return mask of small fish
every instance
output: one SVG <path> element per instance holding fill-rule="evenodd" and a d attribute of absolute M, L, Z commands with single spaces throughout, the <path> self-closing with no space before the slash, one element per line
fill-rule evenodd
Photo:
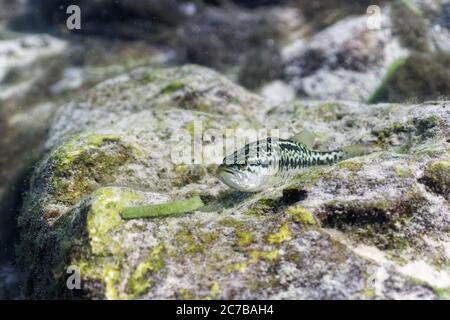
<path fill-rule="evenodd" d="M 332 164 L 346 158 L 348 154 L 345 150 L 323 151 L 314 151 L 307 148 L 304 144 L 290 140 L 274 138 L 269 137 L 265 139 L 253 142 L 246 145 L 232 154 L 224 158 L 222 163 L 218 169 L 218 175 L 219 179 L 231 188 L 247 192 L 256 192 L 260 191 L 268 184 L 277 180 L 284 180 L 295 175 L 307 167 L 318 165 L 325 165 Z"/>

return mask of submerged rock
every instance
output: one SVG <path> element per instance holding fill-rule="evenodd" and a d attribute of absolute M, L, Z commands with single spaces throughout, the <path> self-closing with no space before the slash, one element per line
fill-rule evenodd
<path fill-rule="evenodd" d="M 52 124 L 46 144 L 46 156 L 35 170 L 20 217 L 21 239 L 17 251 L 18 261 L 23 270 L 27 297 L 74 297 L 120 299 L 138 298 L 157 299 L 326 299 L 446 298 L 450 287 L 450 207 L 448 196 L 448 178 L 450 115 L 448 102 L 425 103 L 420 105 L 369 105 L 345 102 L 295 102 L 273 105 L 206 68 L 189 65 L 170 69 L 140 68 L 92 87 L 81 102 L 72 102 L 60 108 Z M 227 189 L 214 175 L 214 161 L 221 160 L 222 137 L 229 135 L 226 129 L 281 129 L 283 137 L 293 136 L 305 129 L 315 134 L 315 147 L 324 149 L 362 143 L 369 149 L 369 154 L 343 161 L 333 166 L 308 169 L 290 181 L 255 194 L 244 194 Z M 192 213 L 167 218 L 124 220 L 119 215 L 124 207 L 163 203 L 190 198 L 198 194 L 207 205 Z M 66 284 L 69 265 L 80 271 L 81 289 L 68 290 Z M 203 126 L 203 159 L 192 145 L 200 146 L 202 138 L 199 126 Z M 191 158 L 202 161 L 190 165 Z"/>
<path fill-rule="evenodd" d="M 392 23 L 389 17 L 389 8 L 385 8 L 380 17 L 380 29 L 369 28 L 368 16 L 349 17 L 341 20 L 327 28 L 315 34 L 309 39 L 302 39 L 295 42 L 284 49 L 283 54 L 285 63 L 284 74 L 285 80 L 296 89 L 298 95 L 318 99 L 339 99 L 359 101 L 366 101 L 379 84 L 391 64 L 397 59 L 408 55 L 408 50 L 402 47 L 398 38 L 392 30 Z"/>

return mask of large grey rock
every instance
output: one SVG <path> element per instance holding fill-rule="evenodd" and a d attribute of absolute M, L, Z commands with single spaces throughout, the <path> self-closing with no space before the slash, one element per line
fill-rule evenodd
<path fill-rule="evenodd" d="M 141 68 L 95 86 L 82 101 L 70 103 L 61 108 L 52 124 L 46 145 L 46 158 L 36 167 L 20 218 L 21 238 L 17 253 L 26 285 L 26 295 L 30 297 L 59 297 L 172 299 L 189 298 L 305 299 L 440 298 L 448 297 L 450 278 L 448 263 L 450 257 L 449 146 L 450 115 L 448 102 L 432 102 L 419 105 L 368 105 L 343 102 L 294 102 L 273 106 L 259 96 L 250 93 L 209 69 L 190 65 L 178 68 L 162 69 Z M 205 150 L 221 152 L 224 129 L 280 129 L 284 137 L 291 136 L 305 129 L 314 133 L 316 148 L 334 148 L 363 142 L 370 153 L 332 166 L 310 169 L 282 185 L 269 187 L 263 192 L 249 195 L 229 190 L 214 177 L 214 165 L 203 164 L 193 165 L 180 163 L 180 152 L 190 158 L 191 136 L 196 144 L 200 142 L 195 122 L 202 122 L 203 129 L 208 129 L 203 146 Z M 122 220 L 119 214 L 123 207 L 165 202 L 186 198 L 199 194 L 208 205 L 193 213 L 170 218 Z M 82 290 L 68 290 L 65 284 L 69 265 L 80 270 Z M 220 160 L 220 155 L 205 152 L 205 160 Z"/>

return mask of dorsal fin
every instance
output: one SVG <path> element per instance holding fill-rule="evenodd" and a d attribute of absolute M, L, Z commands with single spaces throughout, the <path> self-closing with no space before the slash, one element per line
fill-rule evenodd
<path fill-rule="evenodd" d="M 292 137 L 291 136 L 290 140 L 303 144 L 307 147 L 311 149 L 314 145 L 316 140 L 316 136 L 310 131 L 306 129 L 304 129 Z"/>

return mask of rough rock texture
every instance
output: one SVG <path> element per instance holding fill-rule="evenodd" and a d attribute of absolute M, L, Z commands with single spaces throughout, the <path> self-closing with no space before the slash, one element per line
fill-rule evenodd
<path fill-rule="evenodd" d="M 376 90 L 385 81 L 384 94 L 379 101 L 402 102 L 415 98 L 420 101 L 433 100 L 450 96 L 450 88 L 448 83 L 450 51 L 450 33 L 447 21 L 450 4 L 447 0 L 439 1 L 407 1 L 386 1 L 381 8 L 379 20 L 369 14 L 361 15 L 365 11 L 360 9 L 355 12 L 358 16 L 340 17 L 329 3 L 334 1 L 325 1 L 322 6 L 337 14 L 339 18 L 330 14 L 335 21 L 326 28 L 290 43 L 282 51 L 284 70 L 282 78 L 297 91 L 297 95 L 317 99 L 340 99 L 358 101 L 369 101 Z M 406 63 L 402 64 L 393 72 L 394 78 L 390 82 L 386 77 L 399 59 L 405 59 Z M 307 18 L 308 7 L 300 7 Z M 380 26 L 375 26 L 377 20 Z"/>
<path fill-rule="evenodd" d="M 30 169 L 42 152 L 44 139 L 50 118 L 57 107 L 76 94 L 106 78 L 122 73 L 132 67 L 143 64 L 159 65 L 165 63 L 167 55 L 149 46 L 136 43 L 121 44 L 98 40 L 95 44 L 91 41 L 74 41 L 70 43 L 46 34 L 37 34 L 29 35 L 0 29 L 0 150 L 0 218 L 0 258 L 3 254 L 5 241 L 14 231 L 15 211 L 20 198 L 23 182 Z"/>
<path fill-rule="evenodd" d="M 311 39 L 301 39 L 285 48 L 283 52 L 283 58 L 285 62 L 284 76 L 290 85 L 294 87 L 300 96 L 306 96 L 315 99 L 341 99 L 359 101 L 366 101 L 378 86 L 390 65 L 398 58 L 406 57 L 408 53 L 401 45 L 393 30 L 387 7 L 380 17 L 381 29 L 369 29 L 368 16 L 350 17 L 341 20 L 324 30 L 313 35 Z"/>
<path fill-rule="evenodd" d="M 450 124 L 450 105 L 447 101 L 414 105 L 368 105 L 338 102 L 294 102 L 274 106 L 209 69 L 188 65 L 179 68 L 161 69 L 141 68 L 97 85 L 79 102 L 73 102 L 62 107 L 53 122 L 46 145 L 48 151 L 44 160 L 36 167 L 20 218 L 21 240 L 17 250 L 18 260 L 23 269 L 26 295 L 30 297 L 140 298 L 199 299 L 223 298 L 238 299 L 286 298 L 324 299 L 447 298 L 450 291 L 450 206 L 449 202 Z M 221 158 L 221 136 L 230 137 L 228 129 L 280 129 L 285 138 L 306 129 L 316 134 L 315 148 L 328 148 L 363 143 L 369 154 L 344 161 L 333 166 L 308 169 L 291 181 L 256 194 L 244 194 L 229 190 L 215 178 L 213 161 Z M 118 216 L 123 207 L 164 202 L 185 198 L 199 194 L 208 205 L 194 213 L 168 218 L 124 221 Z M 199 153 L 191 153 L 190 146 L 201 143 L 198 128 L 200 120 L 206 131 L 203 143 L 205 164 L 191 165 L 180 163 L 179 159 L 198 159 Z M 67 290 L 66 285 L 67 269 L 70 265 L 80 269 L 82 290 Z"/>

